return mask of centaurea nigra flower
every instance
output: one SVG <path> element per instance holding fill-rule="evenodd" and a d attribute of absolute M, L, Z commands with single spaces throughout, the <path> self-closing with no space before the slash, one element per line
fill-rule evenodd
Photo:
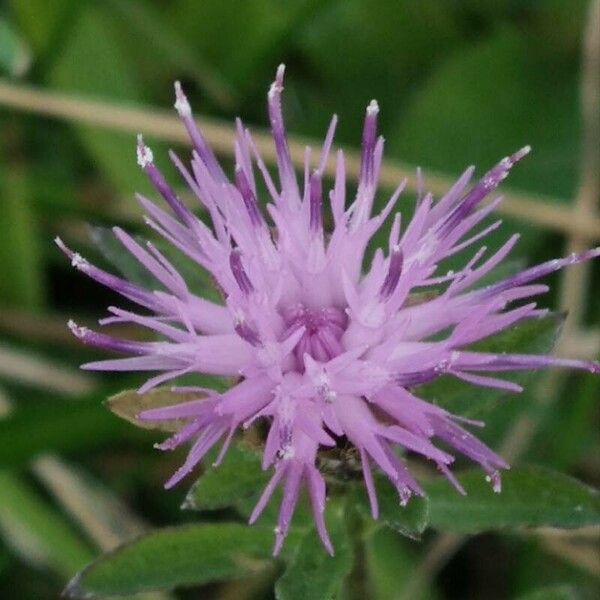
<path fill-rule="evenodd" d="M 150 227 L 211 275 L 223 295 L 222 305 L 195 295 L 170 261 L 150 241 L 144 246 L 118 227 L 113 232 L 123 246 L 161 283 L 161 289 L 147 289 L 97 268 L 57 240 L 76 268 L 141 307 L 143 314 L 111 306 L 103 323 L 135 323 L 156 333 L 161 341 L 126 341 L 69 323 L 73 333 L 85 343 L 130 356 L 85 364 L 87 370 L 157 372 L 139 389 L 140 393 L 185 374 L 200 373 L 236 378 L 224 394 L 197 387 L 199 399 L 144 412 L 139 417 L 149 420 L 181 419 L 185 424 L 159 447 L 166 450 L 191 442 L 187 460 L 166 484 L 169 489 L 190 473 L 217 442 L 224 440 L 216 464 L 220 462 L 236 431 L 260 419 L 269 424 L 263 451 L 263 467 L 274 471 L 249 520 L 254 523 L 278 486 L 283 488 L 274 553 L 281 550 L 301 488 L 307 488 L 318 532 L 327 551 L 334 553 L 324 522 L 326 483 L 316 465 L 318 452 L 349 441 L 358 452 L 374 519 L 379 514 L 372 467 L 380 469 L 397 489 L 401 505 L 424 492 L 401 459 L 397 447 L 430 459 L 460 492 L 464 491 L 449 469 L 455 457 L 434 444 L 438 442 L 480 464 L 496 491 L 500 491 L 500 470 L 509 468 L 505 461 L 460 425 L 463 419 L 415 395 L 413 387 L 446 375 L 477 386 L 519 392 L 522 387 L 495 374 L 557 366 L 599 371 L 598 363 L 540 355 L 496 354 L 469 350 L 471 344 L 521 322 L 545 314 L 531 299 L 549 289 L 536 281 L 560 268 L 599 256 L 600 249 L 541 264 L 481 288 L 476 284 L 505 259 L 519 238 L 514 234 L 493 255 L 481 246 L 459 270 L 438 275 L 438 265 L 447 258 L 472 247 L 500 224 L 499 220 L 472 233 L 501 202 L 501 198 L 482 204 L 528 150 L 529 146 L 502 160 L 471 186 L 472 168 L 467 169 L 443 198 L 421 195 L 411 220 L 404 227 L 396 211 L 385 249 L 378 249 L 366 266 L 366 247 L 394 210 L 406 182 L 402 182 L 379 213 L 372 214 L 385 141 L 377 135 L 378 104 L 373 100 L 366 109 L 359 181 L 355 197 L 348 203 L 343 151 L 337 153 L 333 188 L 324 196 L 324 171 L 332 146 L 337 119 L 332 120 L 314 169 L 307 149 L 303 185 L 298 184 L 286 138 L 281 106 L 284 68 L 280 67 L 268 94 L 268 113 L 277 154 L 278 184 L 270 176 L 247 129 L 237 122 L 234 178 L 231 182 L 196 126 L 187 98 L 176 83 L 176 108 L 195 146 L 188 165 L 171 152 L 171 159 L 212 223 L 208 226 L 181 201 L 160 172 L 148 147 L 138 138 L 138 163 L 170 209 L 170 214 L 146 198 L 137 196 Z M 264 212 L 259 201 L 253 164 L 257 166 L 270 197 Z M 325 228 L 324 212 L 331 214 L 332 227 Z"/>

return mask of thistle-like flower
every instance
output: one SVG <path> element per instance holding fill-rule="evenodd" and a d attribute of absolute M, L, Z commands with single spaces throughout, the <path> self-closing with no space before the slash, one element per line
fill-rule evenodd
<path fill-rule="evenodd" d="M 281 105 L 284 69 L 281 65 L 268 93 L 268 111 L 277 157 L 279 184 L 273 181 L 247 129 L 237 122 L 234 181 L 229 179 L 194 122 L 189 104 L 178 83 L 175 106 L 195 146 L 188 165 L 171 152 L 171 159 L 212 223 L 208 226 L 179 199 L 156 166 L 151 150 L 138 138 L 138 163 L 171 210 L 171 215 L 146 198 L 138 196 L 149 226 L 213 277 L 223 297 L 222 305 L 193 294 L 178 271 L 152 243 L 142 245 L 118 227 L 113 232 L 120 242 L 163 286 L 151 291 L 99 269 L 57 240 L 76 268 L 143 308 L 144 315 L 110 306 L 111 316 L 100 323 L 132 322 L 159 334 L 161 341 L 126 341 L 69 323 L 73 333 L 85 343 L 132 356 L 85 364 L 83 369 L 158 372 L 140 388 L 140 392 L 192 372 L 235 378 L 236 383 L 224 394 L 198 387 L 199 399 L 142 413 L 143 420 L 180 419 L 186 424 L 158 447 L 167 450 L 192 442 L 186 461 L 165 485 L 168 489 L 188 475 L 214 445 L 223 440 L 216 464 L 220 462 L 236 431 L 260 419 L 269 424 L 263 450 L 263 467 L 274 471 L 249 520 L 254 523 L 278 486 L 283 488 L 274 552 L 278 553 L 288 530 L 301 487 L 307 488 L 318 532 L 327 551 L 334 553 L 324 522 L 326 483 L 316 464 L 319 451 L 349 441 L 358 452 L 374 519 L 379 514 L 372 467 L 380 469 L 397 489 L 401 505 L 424 491 L 405 466 L 397 448 L 417 453 L 432 461 L 460 493 L 465 493 L 449 469 L 454 455 L 435 446 L 438 441 L 481 465 L 496 492 L 501 490 L 499 470 L 509 468 L 505 461 L 460 425 L 464 420 L 414 395 L 414 386 L 445 376 L 458 378 L 472 385 L 519 393 L 521 386 L 488 373 L 537 369 L 554 366 L 600 371 L 597 363 L 535 355 L 495 354 L 470 350 L 469 345 L 520 322 L 545 314 L 531 299 L 549 290 L 539 279 L 560 268 L 599 256 L 600 248 L 541 264 L 482 288 L 476 284 L 505 259 L 519 238 L 512 235 L 500 249 L 488 256 L 481 246 L 459 270 L 438 275 L 438 265 L 446 258 L 469 249 L 501 224 L 499 220 L 472 233 L 501 202 L 501 197 L 482 204 L 530 148 L 526 147 L 501 161 L 471 186 L 472 168 L 467 169 L 443 198 L 420 194 L 412 220 L 402 227 L 399 211 L 394 214 L 386 249 L 377 249 L 367 265 L 365 255 L 368 244 L 394 210 L 406 182 L 401 183 L 379 214 L 372 214 L 385 141 L 377 135 L 378 104 L 372 100 L 365 113 L 359 183 L 353 200 L 347 203 L 344 153 L 337 153 L 333 187 L 323 200 L 323 178 L 338 119 L 333 118 L 316 164 L 306 150 L 303 186 L 297 182 L 284 128 Z M 264 212 L 258 198 L 254 163 L 270 196 Z"/>

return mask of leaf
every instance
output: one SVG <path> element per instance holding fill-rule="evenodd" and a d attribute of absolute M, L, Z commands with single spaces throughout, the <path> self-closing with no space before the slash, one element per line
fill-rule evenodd
<path fill-rule="evenodd" d="M 424 486 L 430 502 L 430 525 L 437 529 L 465 533 L 477 533 L 482 531 L 511 528 L 548 526 L 568 529 L 600 524 L 600 493 L 571 477 L 542 467 L 522 466 L 513 468 L 502 474 L 502 493 L 494 493 L 490 484 L 486 481 L 480 469 L 469 470 L 458 476 L 466 491 L 466 496 L 459 495 L 446 480 L 440 477 Z"/>
<path fill-rule="evenodd" d="M 326 521 L 335 553 L 333 558 L 325 551 L 314 528 L 305 533 L 300 542 L 297 551 L 291 560 L 285 572 L 275 585 L 275 593 L 277 600 L 328 600 L 336 597 L 340 590 L 344 579 L 350 572 L 352 565 L 352 551 L 351 542 L 346 527 L 344 509 L 342 505 L 336 504 L 327 510 Z"/>
<path fill-rule="evenodd" d="M 469 164 L 475 164 L 482 170 L 491 166 L 508 153 L 528 143 L 534 149 L 534 154 L 511 172 L 509 185 L 569 200 L 577 182 L 579 143 L 576 53 L 565 63 L 557 65 L 554 46 L 531 38 L 528 31 L 520 31 L 515 26 L 497 29 L 492 35 L 478 38 L 478 42 L 466 45 L 439 64 L 438 69 L 412 98 L 410 106 L 403 114 L 395 131 L 388 132 L 389 150 L 400 157 L 445 172 L 460 172 Z"/>
<path fill-rule="evenodd" d="M 55 400 L 45 403 L 35 403 L 31 406 L 22 406 L 15 410 L 7 417 L 0 420 L 0 467 L 21 465 L 42 452 L 55 451 L 68 453 L 101 446 L 118 439 L 136 439 L 131 434 L 131 430 L 109 414 L 100 404 L 96 396 L 87 399 L 72 401 Z"/>
<path fill-rule="evenodd" d="M 469 349 L 477 351 L 497 353 L 508 352 L 531 354 L 545 354 L 552 351 L 565 318 L 560 314 L 552 314 L 545 317 L 526 320 L 492 337 L 472 345 Z M 444 376 L 432 382 L 418 387 L 417 394 L 456 414 L 471 418 L 480 417 L 491 410 L 502 399 L 509 395 L 506 391 L 470 385 L 450 376 Z M 533 372 L 517 372 L 510 374 L 510 379 L 522 385 L 532 378 Z"/>
<path fill-rule="evenodd" d="M 575 588 L 570 585 L 557 585 L 553 586 L 549 586 L 541 588 L 532 592 L 527 593 L 523 595 L 519 595 L 515 600 L 576 600 L 580 597 Z"/>
<path fill-rule="evenodd" d="M 107 550 L 148 530 L 146 524 L 115 494 L 101 481 L 94 478 L 78 466 L 72 465 L 52 455 L 43 455 L 34 461 L 33 470 L 37 477 L 55 499 L 88 534 L 101 549 Z"/>
<path fill-rule="evenodd" d="M 401 506 L 397 491 L 385 477 L 378 475 L 374 475 L 379 507 L 379 522 L 410 538 L 418 539 L 428 525 L 429 517 L 428 499 L 417 496 L 413 496 L 406 506 Z M 365 488 L 361 484 L 355 491 L 356 506 L 364 516 L 371 518 L 370 506 Z"/>
<path fill-rule="evenodd" d="M 246 513 L 244 500 L 255 499 L 265 486 L 272 475 L 271 471 L 262 471 L 260 457 L 258 453 L 240 444 L 231 447 L 222 463 L 217 467 L 207 469 L 190 490 L 183 504 L 183 508 L 195 510 L 214 510 L 232 507 L 240 508 Z"/>
<path fill-rule="evenodd" d="M 0 471 L 0 532 L 8 544 L 26 561 L 35 565 L 44 565 L 56 570 L 65 578 L 70 575 L 93 557 L 92 551 L 77 534 L 64 516 L 51 506 L 31 487 L 17 475 L 7 471 Z"/>
<path fill-rule="evenodd" d="M 218 510 L 232 507 L 245 519 L 250 516 L 267 483 L 273 474 L 272 468 L 263 472 L 261 465 L 261 457 L 259 452 L 242 443 L 233 443 L 220 466 L 207 468 L 190 490 L 181 508 L 195 510 Z M 313 517 L 305 494 L 301 493 L 293 515 L 293 527 L 299 531 L 312 526 Z M 260 517 L 259 523 L 275 528 L 282 496 L 281 486 L 275 492 Z M 210 461 L 206 459 L 205 464 L 209 465 Z"/>
<path fill-rule="evenodd" d="M 249 575 L 261 570 L 270 563 L 273 532 L 271 528 L 230 523 L 187 525 L 162 529 L 140 537 L 104 555 L 89 565 L 70 582 L 65 592 L 69 597 L 91 599 L 114 595 L 133 594 L 143 591 L 172 589 L 176 587 L 196 585 Z"/>
<path fill-rule="evenodd" d="M 56 41 L 56 39 L 64 29 L 65 23 L 77 9 L 75 0 L 55 0 L 51 3 L 44 0 L 11 0 L 11 11 L 28 42 L 34 49 L 38 58 L 45 54 Z"/>
<path fill-rule="evenodd" d="M 2 199 L 0 203 L 0 264 L 2 264 L 2 276 L 0 280 L 0 301 L 4 304 L 18 306 L 24 308 L 39 308 L 43 303 L 45 294 L 41 248 L 39 242 L 40 236 L 27 172 L 22 166 L 5 162 L 4 148 L 0 148 L 0 158 L 3 164 L 0 165 L 0 195 Z"/>
<path fill-rule="evenodd" d="M 102 227 L 92 227 L 91 236 L 93 242 L 107 261 L 117 268 L 126 279 L 150 290 L 163 289 L 163 285 L 119 242 L 110 229 Z M 213 280 L 208 272 L 171 245 L 161 238 L 153 238 L 152 242 L 172 264 L 184 279 L 190 291 L 207 299 L 222 305 L 223 299 L 217 290 Z M 145 240 L 140 239 L 141 244 L 145 245 Z"/>
<path fill-rule="evenodd" d="M 171 27 L 164 15 L 151 4 L 128 0 L 111 0 L 108 4 L 115 17 L 114 26 L 123 25 L 123 34 L 127 36 L 126 41 L 131 48 L 131 52 L 140 54 L 136 61 L 142 68 L 146 67 L 155 72 L 161 61 L 165 63 L 164 70 L 169 72 L 172 79 L 177 72 L 193 81 L 214 104 L 224 109 L 231 109 L 236 99 L 232 89 L 224 80 L 217 69 L 210 67 L 204 60 L 202 55 L 187 45 L 181 35 Z M 153 62 L 149 65 L 145 64 L 144 56 L 150 43 L 152 44 Z M 175 8 L 170 6 L 169 13 Z"/>
<path fill-rule="evenodd" d="M 377 600 L 396 600 L 403 597 L 405 590 L 405 584 L 409 582 L 418 564 L 418 557 L 410 546 L 411 542 L 394 531 L 385 527 L 378 527 L 372 531 L 365 541 L 365 553 L 368 582 L 369 596 Z M 426 589 L 412 600 L 429 600 L 437 596 L 432 589 Z"/>
<path fill-rule="evenodd" d="M 340 114 L 342 123 L 352 125 L 340 127 L 339 140 L 356 146 L 360 141 L 358 123 L 370 98 L 377 98 L 381 107 L 382 131 L 387 140 L 391 130 L 390 125 L 414 94 L 415 90 L 440 58 L 449 54 L 461 41 L 457 23 L 450 5 L 433 0 L 422 0 L 418 3 L 404 2 L 400 10 L 397 3 L 386 0 L 347 0 L 343 2 L 333 2 L 321 9 L 296 35 L 303 54 L 309 62 L 314 73 L 312 81 L 302 81 L 298 88 L 302 110 L 291 114 L 294 120 L 302 119 L 303 130 L 309 128 L 312 135 L 320 134 L 323 124 L 316 117 L 335 112 Z M 293 104 L 288 100 L 289 109 L 293 109 Z M 334 46 L 337 52 L 329 51 Z"/>
<path fill-rule="evenodd" d="M 561 471 L 567 471 L 576 466 L 583 457 L 595 453 L 594 443 L 598 443 L 600 432 L 596 416 L 600 388 L 600 378 L 587 376 L 584 372 L 560 381 L 554 392 L 555 401 L 551 403 L 550 410 L 544 412 L 543 419 L 539 419 L 536 433 L 527 454 L 528 461 L 546 465 Z M 552 439 L 552 444 L 548 444 L 548 439 Z"/>
<path fill-rule="evenodd" d="M 31 62 L 31 53 L 23 41 L 14 29 L 11 23 L 5 19 L 0 17 L 0 71 L 16 77 L 22 76 L 27 70 Z"/>
<path fill-rule="evenodd" d="M 91 227 L 91 238 L 94 244 L 100 251 L 104 258 L 111 264 L 118 269 L 121 274 L 129 281 L 149 289 L 161 289 L 162 287 L 157 280 L 117 239 L 111 229 L 103 227 Z"/>
<path fill-rule="evenodd" d="M 13 405 L 11 400 L 2 387 L 0 387 L 0 420 L 7 416 L 11 413 L 13 409 Z"/>
<path fill-rule="evenodd" d="M 118 46 L 112 31 L 110 18 L 102 9 L 101 4 L 85 4 L 78 12 L 77 18 L 62 42 L 62 49 L 49 74 L 51 85 L 65 91 L 92 96 L 103 96 L 115 101 L 135 101 L 141 97 L 135 77 L 135 72 Z M 149 187 L 141 171 L 135 164 L 135 138 L 131 135 L 80 125 L 76 130 L 84 146 L 104 173 L 104 177 L 114 185 L 117 190 L 130 195 L 133 190 L 146 191 Z"/>
<path fill-rule="evenodd" d="M 123 419 L 141 428 L 171 432 L 177 431 L 187 420 L 148 421 L 140 419 L 138 415 L 144 411 L 156 408 L 165 407 L 203 398 L 204 394 L 200 392 L 178 393 L 167 387 L 159 387 L 140 395 L 136 390 L 127 390 L 112 396 L 106 400 L 105 404 L 111 412 Z"/>

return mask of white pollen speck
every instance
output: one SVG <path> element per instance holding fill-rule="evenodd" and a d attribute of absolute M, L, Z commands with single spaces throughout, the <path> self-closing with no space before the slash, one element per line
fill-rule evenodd
<path fill-rule="evenodd" d="M 88 263 L 86 259 L 82 257 L 79 253 L 74 253 L 71 259 L 71 265 L 77 269 L 81 269 L 85 267 Z"/>
<path fill-rule="evenodd" d="M 174 107 L 178 113 L 180 117 L 184 118 L 191 116 L 192 111 L 189 102 L 182 89 L 180 82 L 176 80 L 175 84 L 176 101 Z"/>
<path fill-rule="evenodd" d="M 273 99 L 276 95 L 282 92 L 283 87 L 276 82 L 273 82 L 270 87 L 269 90 L 268 95 L 269 99 Z"/>
<path fill-rule="evenodd" d="M 153 154 L 151 149 L 143 143 L 143 139 L 141 135 L 138 135 L 137 156 L 137 161 L 139 166 L 143 169 L 149 164 L 153 163 Z"/>
<path fill-rule="evenodd" d="M 289 445 L 287 445 L 279 450 L 278 455 L 280 459 L 285 460 L 289 460 L 295 457 L 295 450 L 293 446 Z"/>
<path fill-rule="evenodd" d="M 67 326 L 76 337 L 81 339 L 86 336 L 89 331 L 87 327 L 77 325 L 76 321 L 69 319 Z"/>
<path fill-rule="evenodd" d="M 487 189 L 491 189 L 493 187 L 497 184 L 497 180 L 490 176 L 488 176 L 483 179 L 483 184 Z"/>
<path fill-rule="evenodd" d="M 366 111 L 368 115 L 377 115 L 379 111 L 379 107 L 378 103 L 374 98 L 369 104 L 367 107 Z"/>

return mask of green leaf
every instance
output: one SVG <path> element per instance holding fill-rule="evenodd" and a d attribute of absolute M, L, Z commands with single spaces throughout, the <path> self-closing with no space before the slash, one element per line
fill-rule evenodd
<path fill-rule="evenodd" d="M 136 390 L 126 390 L 110 397 L 105 403 L 109 410 L 123 419 L 143 429 L 155 429 L 163 431 L 172 432 L 179 430 L 186 420 L 149 421 L 142 420 L 137 416 L 142 412 L 151 409 L 170 406 L 194 400 L 199 400 L 204 396 L 201 392 L 179 393 L 174 392 L 168 387 L 159 387 L 140 395 Z"/>
<path fill-rule="evenodd" d="M 554 586 L 550 586 L 541 588 L 532 592 L 527 593 L 523 595 L 519 595 L 515 600 L 576 600 L 580 597 L 575 588 L 570 585 L 558 585 Z"/>
<path fill-rule="evenodd" d="M 424 486 L 429 498 L 430 508 L 430 525 L 437 529 L 465 533 L 477 533 L 482 531 L 511 528 L 548 526 L 568 529 L 600 524 L 600 493 L 571 477 L 542 467 L 523 466 L 512 468 L 502 474 L 502 493 L 494 493 L 481 470 L 475 468 L 457 476 L 467 492 L 467 496 L 460 496 L 445 479 L 440 477 Z"/>
<path fill-rule="evenodd" d="M 544 411 L 542 418 L 537 419 L 538 425 L 535 437 L 527 454 L 528 461 L 546 465 L 561 471 L 570 471 L 585 455 L 593 455 L 595 451 L 594 444 L 598 444 L 600 433 L 596 416 L 600 391 L 600 378 L 587 376 L 584 372 L 567 378 L 558 383 L 554 392 L 555 401 L 551 403 L 550 410 Z M 548 439 L 552 439 L 552 444 L 548 444 Z"/>
<path fill-rule="evenodd" d="M 427 498 L 415 496 L 410 499 L 406 506 L 401 506 L 397 491 L 391 483 L 384 476 L 374 475 L 379 507 L 379 522 L 410 538 L 418 539 L 428 525 L 429 519 L 429 508 Z M 366 518 L 371 518 L 370 506 L 365 487 L 360 484 L 355 491 L 355 501 L 358 509 Z"/>
<path fill-rule="evenodd" d="M 97 397 L 93 396 L 89 399 L 73 401 L 64 401 L 54 400 L 29 406 L 22 406 L 15 410 L 7 417 L 0 420 L 0 467 L 21 465 L 42 452 L 54 451 L 63 452 L 74 452 L 101 446 L 117 439 L 135 439 L 131 429 L 116 419 L 102 407 Z"/>
<path fill-rule="evenodd" d="M 112 31 L 110 18 L 102 9 L 101 4 L 89 3 L 82 8 L 64 40 L 61 52 L 49 73 L 51 85 L 64 91 L 87 95 L 108 97 L 113 101 L 135 101 L 141 97 L 135 77 L 135 72 L 118 46 Z M 131 135 L 80 125 L 76 129 L 83 144 L 93 160 L 103 171 L 105 177 L 118 190 L 129 195 L 135 190 L 146 191 L 147 183 L 141 171 L 135 164 L 135 138 Z"/>
<path fill-rule="evenodd" d="M 0 280 L 0 302 L 29 309 L 38 308 L 43 304 L 45 294 L 41 248 L 39 242 L 40 236 L 28 177 L 29 173 L 22 166 L 8 162 L 0 165 L 0 261 L 2 268 L 2 276 Z M 1 148 L 0 159 L 9 158 Z"/>
<path fill-rule="evenodd" d="M 389 151 L 405 159 L 444 172 L 460 172 L 469 164 L 476 164 L 482 172 L 508 153 L 530 143 L 534 153 L 511 172 L 509 185 L 569 200 L 576 185 L 578 174 L 579 141 L 576 52 L 567 63 L 557 64 L 553 44 L 545 44 L 513 26 L 497 29 L 492 35 L 479 37 L 477 43 L 467 45 L 439 65 L 438 69 L 411 99 L 411 105 L 403 114 L 396 130 L 388 133 Z"/>
<path fill-rule="evenodd" d="M 120 272 L 127 280 L 149 289 L 158 289 L 162 288 L 158 281 L 119 241 L 114 234 L 111 229 L 103 227 L 91 227 L 91 238 L 94 244 L 100 251 L 104 258 Z"/>
<path fill-rule="evenodd" d="M 76 9 L 74 0 L 54 0 L 50 3 L 45 0 L 11 0 L 11 10 L 21 30 L 29 43 L 34 49 L 38 58 L 49 50 L 60 33 L 64 30 L 65 22 L 69 20 L 70 16 Z"/>
<path fill-rule="evenodd" d="M 234 443 L 228 451 L 222 463 L 217 467 L 208 467 L 191 489 L 185 499 L 181 508 L 195 510 L 214 510 L 233 508 L 246 519 L 250 516 L 260 496 L 273 473 L 272 469 L 263 471 L 261 465 L 261 456 L 258 451 L 242 443 Z M 305 530 L 313 524 L 312 512 L 305 494 L 301 494 L 294 512 L 292 524 L 296 530 Z M 275 492 L 260 517 L 259 523 L 274 528 L 277 523 L 282 496 L 281 485 Z M 205 464 L 210 466 L 210 459 L 206 459 Z M 208 456 L 216 456 L 215 452 Z"/>
<path fill-rule="evenodd" d="M 555 344 L 565 317 L 560 314 L 552 314 L 545 317 L 526 320 L 492 337 L 472 345 L 469 350 L 496 353 L 510 352 L 528 354 L 544 354 L 550 352 Z M 418 395 L 456 414 L 471 418 L 481 417 L 497 405 L 499 400 L 507 397 L 508 393 L 502 390 L 488 389 L 470 385 L 451 376 L 444 376 L 434 381 L 418 387 Z M 510 379 L 522 385 L 526 384 L 533 377 L 531 372 L 510 373 Z"/>
<path fill-rule="evenodd" d="M 325 551 L 314 528 L 305 533 L 298 547 L 285 572 L 275 585 L 275 593 L 277 600 L 328 600 L 336 597 L 340 590 L 344 579 L 350 572 L 352 565 L 352 549 L 351 542 L 346 529 L 345 512 L 342 505 L 337 504 L 328 508 L 326 516 L 327 525 L 335 552 L 333 558 Z"/>
<path fill-rule="evenodd" d="M 417 3 L 404 1 L 400 10 L 397 2 L 386 0 L 348 0 L 321 5 L 320 9 L 296 35 L 303 54 L 309 62 L 314 73 L 312 80 L 299 82 L 298 89 L 300 110 L 293 111 L 292 94 L 287 95 L 288 112 L 294 120 L 301 119 L 304 130 L 310 128 L 312 135 L 320 134 L 325 114 L 337 113 L 341 115 L 340 140 L 357 146 L 360 142 L 359 121 L 369 100 L 376 97 L 382 108 L 380 115 L 383 135 L 393 143 L 388 136 L 392 132 L 390 125 L 413 96 L 415 90 L 440 58 L 449 54 L 461 41 L 456 20 L 451 6 L 436 0 L 422 0 Z M 294 76 L 294 70 L 290 70 L 290 81 Z"/>
<path fill-rule="evenodd" d="M 254 502 L 257 496 L 262 490 L 272 475 L 271 471 L 262 471 L 260 457 L 257 452 L 238 444 L 233 446 L 229 449 L 223 462 L 217 467 L 207 469 L 190 490 L 184 502 L 183 508 L 195 510 L 212 510 L 235 507 L 246 513 L 247 500 Z"/>
<path fill-rule="evenodd" d="M 403 597 L 405 589 L 405 584 L 409 582 L 418 564 L 418 556 L 414 550 L 414 544 L 391 529 L 383 527 L 378 527 L 372 531 L 365 541 L 365 554 L 368 579 L 369 598 L 373 598 L 377 600 L 396 600 Z M 426 589 L 419 594 L 412 600 L 430 600 L 437 596 L 432 589 Z"/>
<path fill-rule="evenodd" d="M 149 3 L 140 2 L 136 0 L 110 0 L 108 3 L 113 14 L 115 28 L 122 26 L 126 41 L 141 68 L 145 68 L 154 73 L 164 63 L 163 71 L 169 71 L 171 79 L 177 74 L 193 81 L 214 104 L 224 109 L 230 109 L 234 106 L 235 95 L 230 86 L 225 82 L 218 69 L 214 69 L 206 63 L 202 55 L 188 45 L 178 31 L 171 27 L 164 14 Z M 152 44 L 152 53 L 153 59 L 149 65 L 145 57 L 149 43 Z M 170 14 L 174 7 L 170 6 L 167 10 Z"/>
<path fill-rule="evenodd" d="M 0 71 L 12 76 L 22 76 L 27 70 L 31 61 L 31 55 L 29 50 L 17 33 L 10 22 L 3 18 L 0 18 Z"/>
<path fill-rule="evenodd" d="M 26 561 L 33 564 L 47 566 L 58 572 L 64 577 L 70 576 L 93 557 L 91 550 L 81 539 L 64 516 L 51 506 L 32 488 L 17 475 L 7 471 L 0 471 L 0 532 L 8 544 Z"/>
<path fill-rule="evenodd" d="M 119 270 L 128 280 L 148 289 L 163 289 L 163 285 L 128 251 L 121 244 L 110 229 L 99 227 L 93 227 L 91 231 L 92 240 L 106 260 Z M 222 305 L 223 299 L 217 289 L 215 283 L 208 272 L 160 237 L 152 239 L 152 243 L 160 250 L 182 276 L 191 292 Z M 146 242 L 140 238 L 142 245 Z"/>
<path fill-rule="evenodd" d="M 70 582 L 65 592 L 69 597 L 91 599 L 115 595 L 131 594 L 151 590 L 164 590 L 251 575 L 265 568 L 271 561 L 273 534 L 272 528 L 231 523 L 189 525 L 162 529 L 125 544 L 99 558 L 84 569 Z"/>

